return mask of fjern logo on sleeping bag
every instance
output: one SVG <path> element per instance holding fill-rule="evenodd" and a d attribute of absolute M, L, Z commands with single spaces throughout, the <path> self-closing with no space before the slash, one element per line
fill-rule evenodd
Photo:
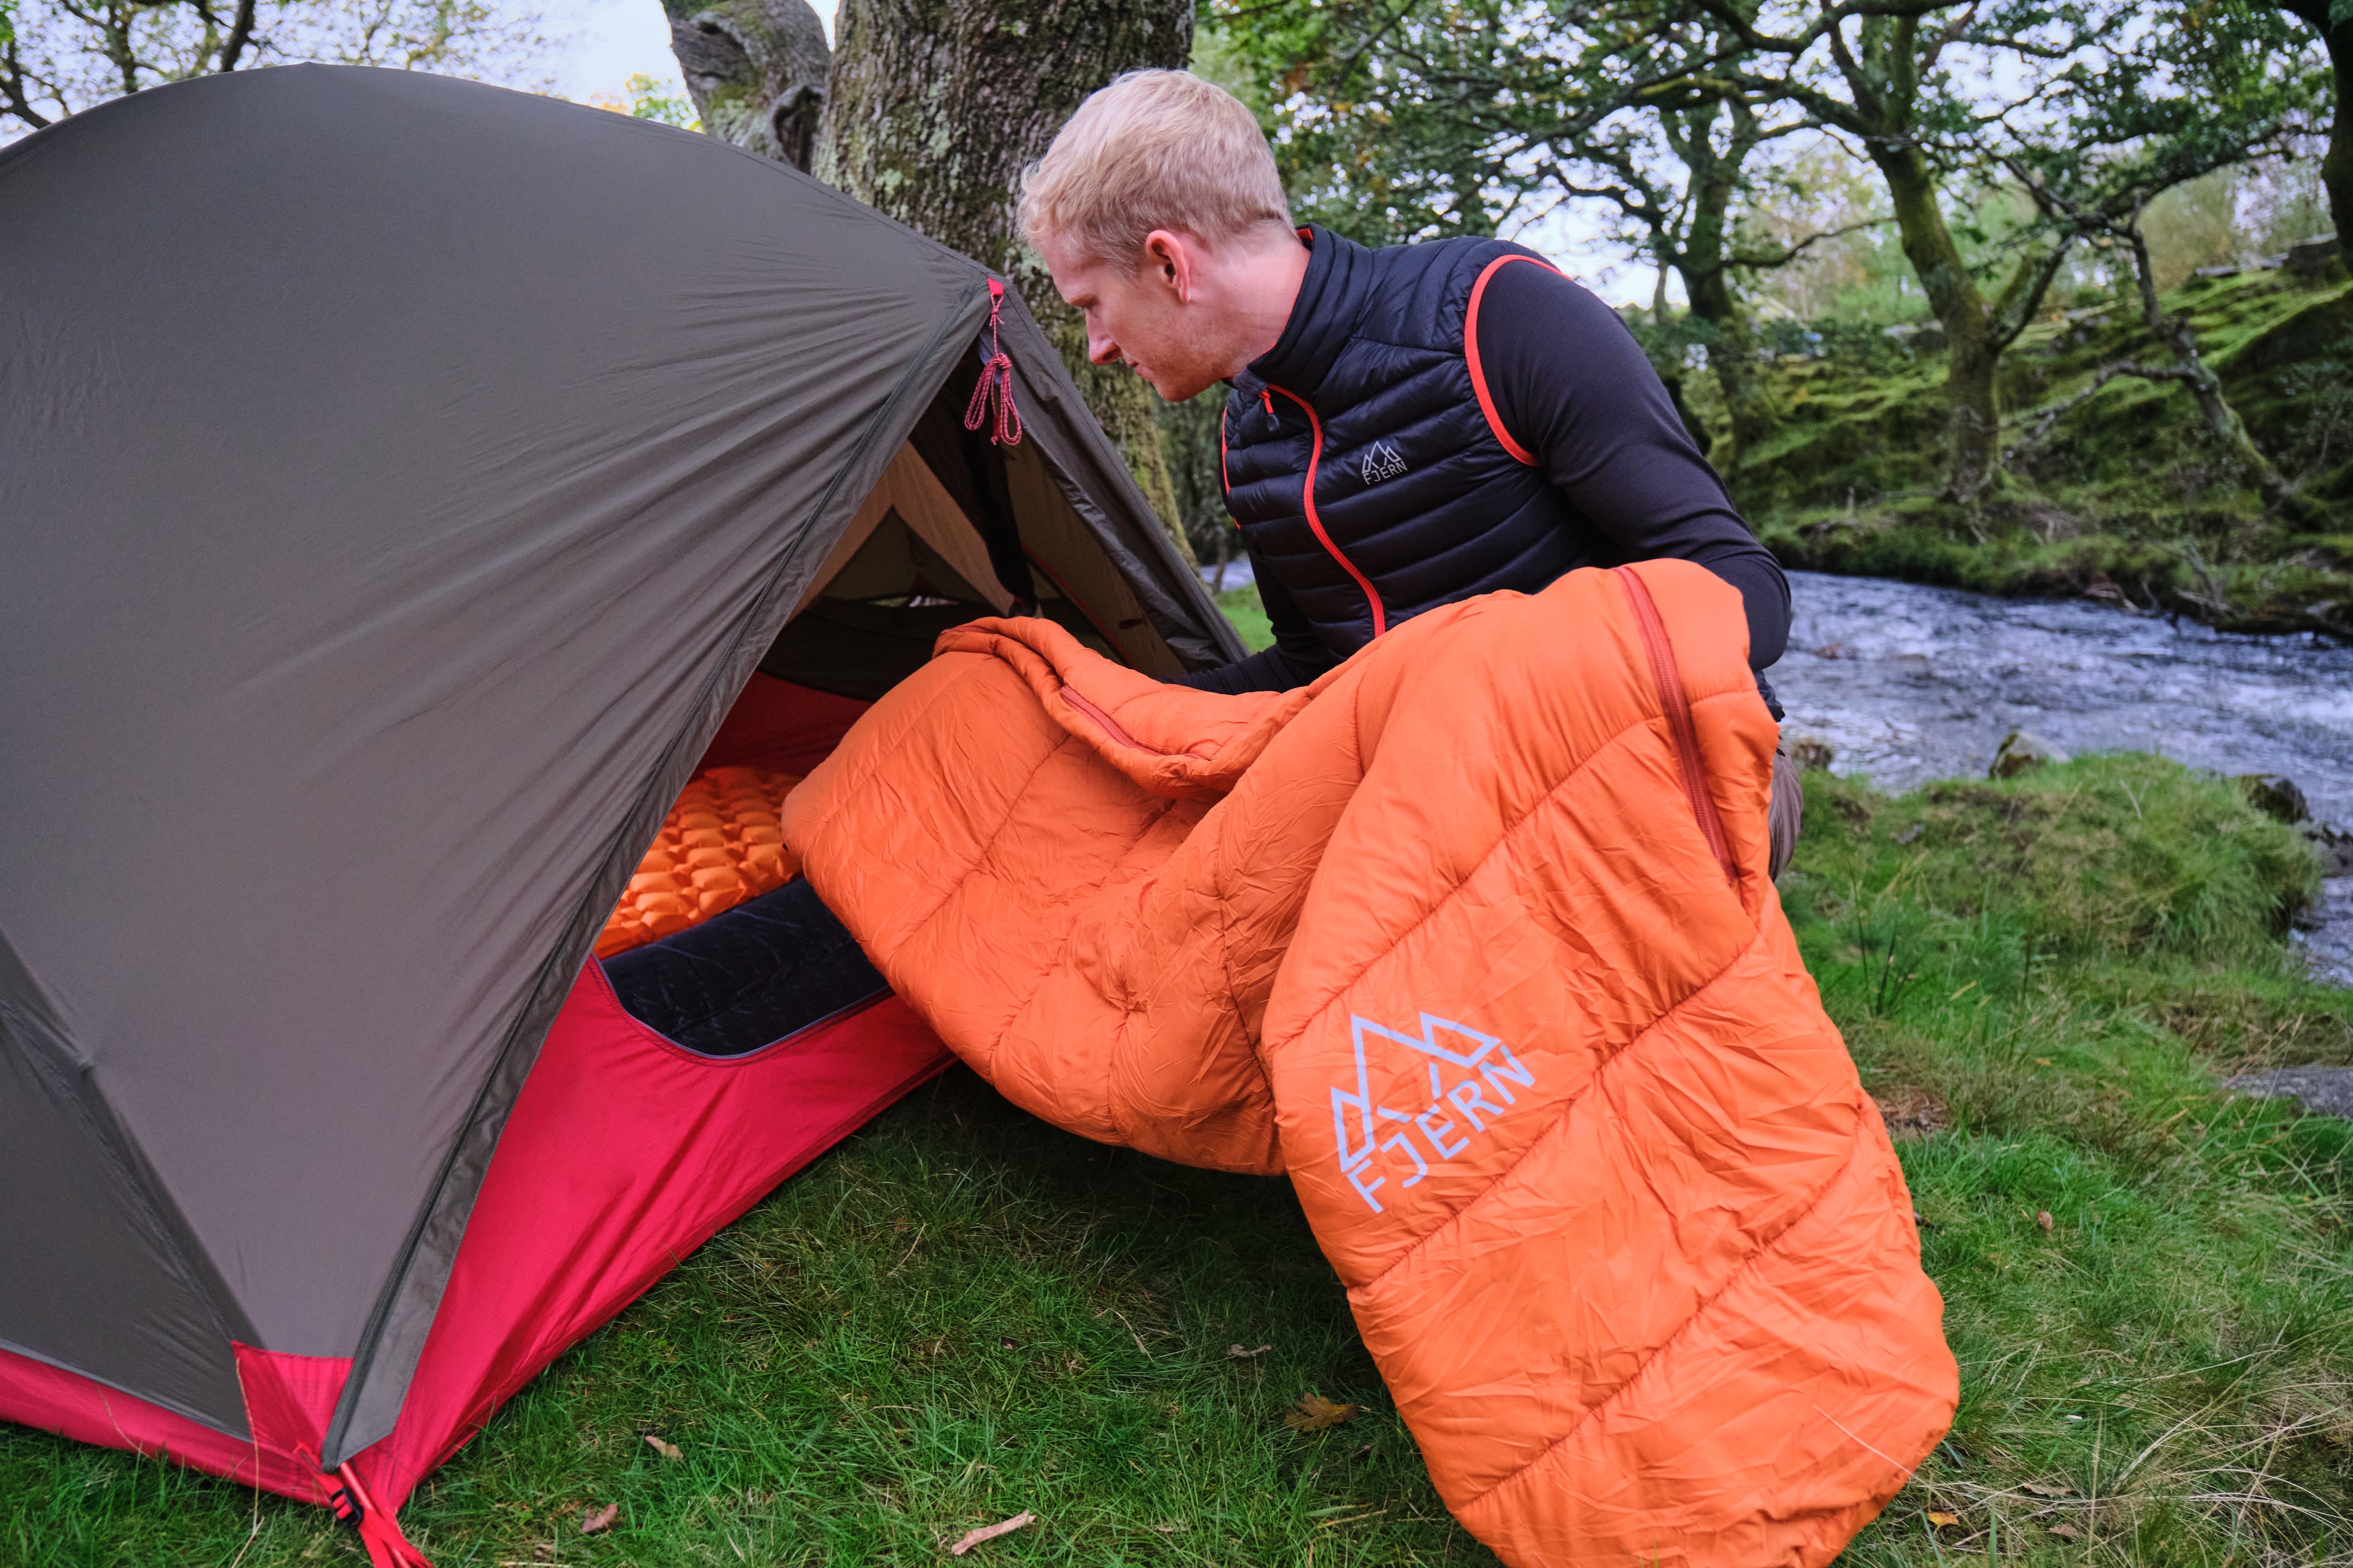
<path fill-rule="evenodd" d="M 1515 1100 L 1510 1085 L 1533 1088 L 1533 1075 L 1499 1038 L 1426 1013 L 1419 1014 L 1420 1036 L 1403 1034 L 1352 1015 L 1350 1019 L 1356 1081 L 1354 1094 L 1336 1085 L 1331 1091 L 1339 1163 L 1344 1174 L 1375 1213 L 1385 1212 L 1374 1192 L 1409 1162 L 1413 1173 L 1401 1181 L 1401 1189 L 1417 1185 L 1429 1173 L 1431 1156 L 1440 1163 L 1461 1156 Z M 1366 1055 L 1367 1036 L 1419 1052 L 1429 1071 L 1430 1104 L 1413 1114 L 1374 1102 Z M 1440 1043 L 1441 1034 L 1471 1048 L 1458 1051 Z M 1356 1125 L 1353 1138 L 1350 1124 L 1352 1112 Z"/>

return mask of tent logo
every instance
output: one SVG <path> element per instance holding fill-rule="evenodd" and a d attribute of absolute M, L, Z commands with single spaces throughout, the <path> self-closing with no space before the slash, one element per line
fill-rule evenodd
<path fill-rule="evenodd" d="M 1408 467 L 1401 456 L 1390 443 L 1380 440 L 1363 458 L 1360 468 L 1363 481 L 1366 486 L 1404 474 Z"/>
<path fill-rule="evenodd" d="M 1498 1037 L 1423 1012 L 1419 1036 L 1398 1032 L 1352 1014 L 1350 1021 L 1356 1075 L 1355 1092 L 1335 1085 L 1331 1090 L 1337 1154 L 1342 1172 L 1375 1214 L 1385 1212 L 1374 1194 L 1397 1162 L 1375 1158 L 1401 1152 L 1414 1170 L 1399 1185 L 1409 1189 L 1429 1174 L 1430 1164 L 1412 1133 L 1418 1131 L 1440 1162 L 1461 1156 L 1515 1100 L 1509 1084 L 1533 1088 L 1533 1075 Z M 1430 1104 L 1414 1115 L 1374 1101 L 1365 1043 L 1369 1036 L 1419 1052 L 1429 1074 Z M 1444 1086 L 1451 1068 L 1461 1075 L 1451 1089 Z M 1440 1036 L 1451 1037 L 1460 1049 L 1440 1043 Z"/>

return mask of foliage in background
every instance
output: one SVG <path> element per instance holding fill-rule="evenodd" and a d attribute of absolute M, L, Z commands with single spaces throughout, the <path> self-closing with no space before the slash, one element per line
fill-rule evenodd
<path fill-rule="evenodd" d="M 2346 522 L 2353 485 L 2353 290 L 2333 261 L 2311 277 L 2277 268 L 2196 279 L 2161 300 L 2167 313 L 2189 323 L 2233 407 L 2300 488 L 2320 526 L 2264 508 L 2233 452 L 2215 440 L 2192 400 L 2173 385 L 2118 379 L 2093 387 L 2104 365 L 2164 355 L 2132 298 L 2101 294 L 2024 332 L 2004 365 L 2003 401 L 2013 409 L 2004 472 L 1971 521 L 1939 504 L 1942 352 L 1916 335 L 1871 343 L 1867 326 L 1843 342 L 1835 334 L 1777 364 L 1769 376 L 1784 415 L 1771 445 L 1747 456 L 1730 476 L 1752 524 L 1785 563 L 2011 594 L 2087 594 L 2143 611 L 2181 614 L 2227 629 L 2353 637 L 2353 530 Z M 1700 411 L 1721 427 L 1722 411 L 1704 405 Z"/>
<path fill-rule="evenodd" d="M 1249 81 L 1300 214 L 1372 246 L 1459 235 L 1523 234 L 1569 205 L 1597 213 L 1612 241 L 1657 267 L 1661 288 L 1651 316 L 1661 321 L 1667 278 L 1682 279 L 1691 318 L 1673 342 L 1652 343 L 1662 375 L 1679 376 L 1683 348 L 1697 348 L 1714 367 L 1739 443 L 1761 439 L 1767 415 L 1753 404 L 1755 359 L 1738 279 L 1744 273 L 1787 265 L 1825 235 L 1767 237 L 1742 231 L 1735 215 L 1757 185 L 1777 176 L 1764 152 L 1811 125 L 1781 99 L 1727 85 L 1722 76 L 1741 47 L 1723 21 L 1698 6 L 1639 0 L 1566 9 L 1518 0 L 1410 0 L 1403 5 L 1287 0 L 1270 5 L 1230 0 L 1219 16 L 1220 68 Z"/>
<path fill-rule="evenodd" d="M 1771 525 L 1794 496 L 1943 497 L 1923 510 L 1945 536 L 1978 543 L 2000 530 L 2047 466 L 2020 416 L 2048 407 L 2043 365 L 2014 374 L 2005 356 L 2064 309 L 2087 310 L 2136 284 L 2134 231 L 2160 295 L 2198 267 L 2268 255 L 2327 226 L 2314 148 L 2337 121 L 2333 89 L 2310 30 L 2259 0 L 2213 0 L 2162 11 L 2137 0 L 1952 0 L 1861 10 L 1823 0 L 1622 0 L 1566 11 L 1525 0 L 1222 0 L 1206 11 L 1198 63 L 1244 96 L 1266 123 L 1299 213 L 1374 245 L 1451 234 L 1522 233 L 1574 206 L 1622 252 L 1657 265 L 1661 287 L 1647 309 L 1625 312 L 1691 424 L 1701 415 L 1738 499 Z M 2246 503 L 2326 532 L 2337 500 L 2306 494 L 2239 416 L 2217 366 L 2185 318 L 2144 308 L 2147 353 L 2109 370 L 2154 374 L 2205 421 L 2207 434 L 2140 467 L 2195 467 L 2211 492 L 2233 464 L 2249 480 Z M 1827 408 L 1784 364 L 1831 356 L 1843 369 L 1901 381 L 1905 429 L 1867 415 L 1843 443 L 1870 446 L 1902 480 L 1859 483 L 1841 466 L 1791 477 L 1791 450 L 1818 444 Z M 1937 427 L 1919 431 L 1915 368 L 1939 371 Z M 2071 495 L 2042 499 L 2097 527 L 2102 510 Z M 1934 472 L 1919 461 L 1930 442 L 1943 448 Z M 1668 277 L 1681 281 L 1683 308 L 1668 303 Z"/>
<path fill-rule="evenodd" d="M 2287 150 L 2308 128 L 2326 90 L 2315 67 L 2306 62 L 2297 27 L 2276 11 L 2227 3 L 2193 11 L 2134 49 L 2109 58 L 2099 73 L 2078 66 L 2054 84 L 2050 100 L 2060 117 L 2058 133 L 2003 149 L 2002 162 L 2032 198 L 2047 227 L 2084 244 L 2105 246 L 2118 254 L 2149 334 L 2166 350 L 2160 361 L 2115 360 L 2096 371 L 2084 397 L 2118 375 L 2179 384 L 2194 398 L 2211 439 L 2269 506 L 2301 511 L 2303 500 L 2253 439 L 2200 349 L 2194 326 L 2161 308 L 2152 252 L 2141 225 L 2155 198 L 2217 171 Z"/>
<path fill-rule="evenodd" d="M 0 38 L 0 133 L 36 129 L 104 100 L 172 81 L 265 64 L 321 61 L 425 70 L 548 89 L 546 68 L 556 46 L 536 0 L 11 0 L 13 28 Z"/>
<path fill-rule="evenodd" d="M 2299 980 L 2277 927 L 2314 875 L 2297 840 L 2221 784 L 2150 756 L 2123 756 L 1890 798 L 1820 773 L 1807 776 L 1807 833 L 1783 892 L 1809 963 L 1896 1137 L 1963 1380 L 1956 1428 L 1842 1561 L 1867 1568 L 1939 1568 L 1953 1562 L 2264 1567 L 2344 1563 L 2353 1501 L 2353 1126 L 2223 1092 L 2216 1075 L 2290 1061 L 2353 1062 L 2353 997 Z M 1358 1568 L 1493 1563 L 1446 1515 L 1286 1183 L 1187 1170 L 1045 1128 L 957 1069 L 817 1163 L 526 1389 L 403 1512 L 417 1543 L 439 1563 L 932 1563 L 969 1529 L 1034 1510 L 1039 1521 L 986 1547 L 990 1563 Z M 361 1562 L 355 1541 L 322 1513 L 131 1456 L 0 1427 L 0 1559 L 17 1568 L 183 1562 L 289 1568 Z M 1282 1416 L 1306 1393 L 1365 1407 L 1329 1431 L 1294 1432 Z M 584 1536 L 584 1519 L 614 1505 L 613 1527 Z"/>
<path fill-rule="evenodd" d="M 625 79 L 624 95 L 593 94 L 588 101 L 594 106 L 698 132 L 703 128 L 691 99 L 670 91 L 664 82 L 649 74 L 636 73 Z"/>

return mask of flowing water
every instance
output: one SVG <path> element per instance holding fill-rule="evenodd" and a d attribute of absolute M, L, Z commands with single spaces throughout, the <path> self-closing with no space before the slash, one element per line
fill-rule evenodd
<path fill-rule="evenodd" d="M 2147 749 L 2218 773 L 2281 773 L 2303 787 L 2315 816 L 2353 827 L 2353 648 L 2301 638 L 2235 637 L 2082 601 L 2009 600 L 1884 580 L 1789 573 L 1795 614 L 1788 651 L 1768 674 L 1788 711 L 1786 733 L 1828 742 L 1835 773 L 1867 775 L 1877 787 L 1897 793 L 1932 778 L 1983 775 L 2000 742 L 2015 728 L 2071 752 Z M 2319 931 L 2299 934 L 2321 973 L 2337 984 L 2353 984 L 2353 877 L 2328 882 Z"/>

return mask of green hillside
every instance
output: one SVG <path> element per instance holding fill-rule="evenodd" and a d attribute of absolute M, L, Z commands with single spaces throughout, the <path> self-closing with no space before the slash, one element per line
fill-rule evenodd
<path fill-rule="evenodd" d="M 1812 569 L 1899 577 L 1997 593 L 2078 593 L 2186 615 L 2234 630 L 2353 632 L 2353 286 L 2336 266 L 2316 279 L 2273 268 L 2193 279 L 2162 303 L 2194 324 L 2201 349 L 2258 444 L 2301 487 L 2307 515 L 2295 521 L 2272 514 L 2208 436 L 2189 393 L 2178 384 L 2121 376 L 2055 420 L 2039 414 L 2088 388 L 2101 367 L 2121 361 L 2169 364 L 2130 299 L 2081 297 L 2029 329 L 2006 355 L 2002 377 L 2007 461 L 1985 505 L 1973 515 L 1937 499 L 1944 466 L 1944 353 L 1875 326 L 1833 329 L 1775 362 L 1769 379 L 1778 423 L 1771 437 L 1734 461 L 1711 377 L 1685 377 L 1694 412 L 1719 434 L 1715 451 L 1753 524 L 1786 563 Z"/>

